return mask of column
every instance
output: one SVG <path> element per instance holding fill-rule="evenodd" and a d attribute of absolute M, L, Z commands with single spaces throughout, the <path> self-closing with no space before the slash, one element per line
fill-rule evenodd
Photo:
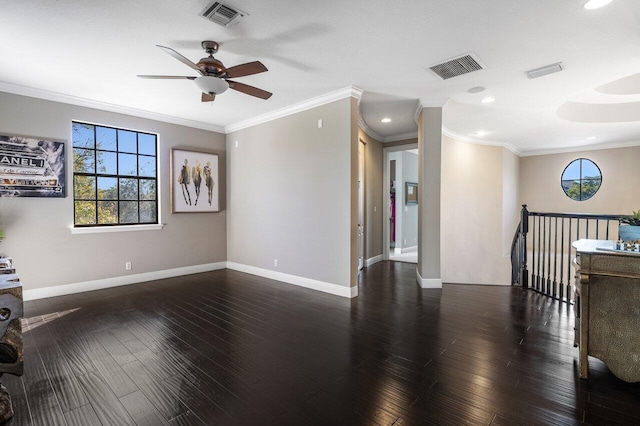
<path fill-rule="evenodd" d="M 419 187 L 418 200 L 419 206 L 418 221 L 418 257 L 417 280 L 422 288 L 442 288 L 440 245 L 441 166 L 442 120 L 442 107 L 422 107 L 418 120 L 419 172 Z"/>

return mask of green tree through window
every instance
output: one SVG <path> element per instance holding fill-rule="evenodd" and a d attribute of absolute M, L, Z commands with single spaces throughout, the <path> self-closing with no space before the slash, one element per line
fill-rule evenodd
<path fill-rule="evenodd" d="M 599 167 L 591 160 L 584 158 L 580 158 L 571 162 L 564 170 L 561 179 L 561 185 L 566 195 L 570 198 L 577 201 L 584 201 L 590 199 L 600 188 L 602 181 L 602 176 Z"/>
<path fill-rule="evenodd" d="M 158 224 L 157 187 L 157 136 L 152 134 L 102 126 L 87 123 L 73 122 L 72 129 L 74 180 L 74 226 L 98 226 L 144 224 Z"/>

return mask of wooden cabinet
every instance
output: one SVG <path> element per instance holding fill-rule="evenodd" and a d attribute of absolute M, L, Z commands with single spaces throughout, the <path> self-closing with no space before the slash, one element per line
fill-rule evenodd
<path fill-rule="evenodd" d="M 575 325 L 575 345 L 579 347 L 580 378 L 588 378 L 588 355 L 593 356 L 603 361 L 618 378 L 628 382 L 640 382 L 640 254 L 614 251 L 615 242 L 598 240 L 579 240 L 573 243 L 576 254 L 573 264 L 576 270 L 576 276 L 574 288 L 576 304 L 574 306 L 576 316 Z"/>

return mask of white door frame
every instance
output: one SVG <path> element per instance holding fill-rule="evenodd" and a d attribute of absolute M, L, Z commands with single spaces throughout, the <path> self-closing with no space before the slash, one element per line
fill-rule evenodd
<path fill-rule="evenodd" d="M 418 143 L 414 143 L 410 144 L 388 147 L 383 147 L 383 228 L 383 260 L 389 260 L 389 254 L 390 240 L 389 236 L 390 228 L 390 202 L 389 198 L 390 190 L 389 153 L 391 152 L 404 151 L 414 149 L 418 149 Z"/>

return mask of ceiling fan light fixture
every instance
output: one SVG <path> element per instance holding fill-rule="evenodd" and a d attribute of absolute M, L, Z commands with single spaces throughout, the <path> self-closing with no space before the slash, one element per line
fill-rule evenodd
<path fill-rule="evenodd" d="M 223 79 L 217 77 L 211 76 L 201 76 L 195 79 L 195 84 L 203 93 L 217 95 L 224 93 L 229 87 L 229 84 Z"/>
<path fill-rule="evenodd" d="M 589 0 L 584 4 L 584 8 L 590 10 L 598 9 L 605 6 L 609 4 L 613 0 Z"/>

